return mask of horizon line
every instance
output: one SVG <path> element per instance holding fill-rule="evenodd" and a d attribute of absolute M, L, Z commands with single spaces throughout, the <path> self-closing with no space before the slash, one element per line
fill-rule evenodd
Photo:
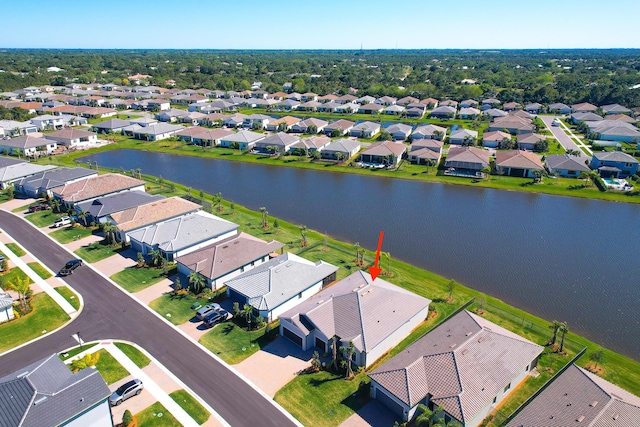
<path fill-rule="evenodd" d="M 468 51 L 485 52 L 508 51 L 551 51 L 574 50 L 586 51 L 593 50 L 640 50 L 640 47 L 571 47 L 509 48 L 419 48 L 199 48 L 195 47 L 175 48 L 143 47 L 115 47 L 111 48 L 105 47 L 0 47 L 0 51 L 9 50 L 105 50 L 145 50 L 168 51 L 182 51 L 186 50 L 209 51 L 344 51 L 363 52 L 386 51 Z"/>

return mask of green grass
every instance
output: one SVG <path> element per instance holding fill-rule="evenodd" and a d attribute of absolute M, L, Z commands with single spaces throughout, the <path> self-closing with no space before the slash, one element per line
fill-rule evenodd
<path fill-rule="evenodd" d="M 196 400 L 185 390 L 176 390 L 168 395 L 185 410 L 198 424 L 202 424 L 206 422 L 210 417 L 210 413 Z"/>
<path fill-rule="evenodd" d="M 216 325 L 213 329 L 202 336 L 199 341 L 205 347 L 229 364 L 237 364 L 267 345 L 271 341 L 268 336 L 265 336 L 265 328 L 249 332 L 244 328 L 232 322 L 228 322 Z"/>
<path fill-rule="evenodd" d="M 119 349 L 140 368 L 144 368 L 150 363 L 150 359 L 134 346 L 125 343 L 115 342 L 115 346 Z"/>
<path fill-rule="evenodd" d="M 80 226 L 71 226 L 67 227 L 64 227 L 50 233 L 49 235 L 60 243 L 65 244 L 90 236 L 98 229 L 94 229 Z"/>
<path fill-rule="evenodd" d="M 149 268 L 145 267 L 141 268 L 135 267 L 129 267 L 124 270 L 114 274 L 110 278 L 129 292 L 134 293 L 142 290 L 162 280 L 166 277 L 163 273 L 162 269 Z M 170 274 L 172 274 L 172 270 L 169 270 Z"/>
<path fill-rule="evenodd" d="M 129 372 L 105 349 L 98 350 L 99 358 L 97 365 L 96 363 L 96 368 L 107 383 L 110 385 L 128 376 Z"/>
<path fill-rule="evenodd" d="M 64 361 L 69 359 L 72 358 L 78 354 L 83 352 L 88 349 L 93 347 L 98 344 L 96 343 L 91 343 L 93 344 L 83 345 L 82 348 L 79 345 L 64 353 L 59 354 L 59 358 Z"/>
<path fill-rule="evenodd" d="M 15 213 L 19 213 L 27 211 L 29 206 L 42 203 L 41 199 L 40 201 L 39 199 L 38 201 L 26 204 L 21 206 L 17 208 L 12 209 L 11 212 Z"/>
<path fill-rule="evenodd" d="M 7 242 L 6 247 L 17 256 L 21 257 L 27 254 L 26 253 L 18 244 L 14 243 L 8 243 Z"/>
<path fill-rule="evenodd" d="M 177 427 L 182 426 L 175 418 L 161 403 L 157 402 L 135 415 L 138 422 L 137 427 Z"/>
<path fill-rule="evenodd" d="M 191 305 L 198 301 L 202 307 L 208 303 L 207 298 L 197 298 L 191 295 L 179 296 L 174 296 L 166 294 L 150 302 L 149 306 L 160 315 L 175 325 L 179 325 L 185 323 L 195 316 L 196 310 L 191 309 Z M 166 315 L 170 313 L 170 317 Z"/>
<path fill-rule="evenodd" d="M 26 275 L 19 267 L 13 267 L 10 271 L 3 273 L 1 277 L 4 283 L 9 283 L 13 282 L 16 278 L 18 278 L 22 279 L 27 278 L 30 284 L 34 283 L 31 278 Z"/>
<path fill-rule="evenodd" d="M 94 263 L 115 255 L 123 250 L 120 245 L 107 245 L 104 241 L 100 241 L 97 245 L 90 245 L 84 246 L 74 251 L 74 252 L 78 257 L 83 259 L 89 263 Z"/>
<path fill-rule="evenodd" d="M 66 286 L 59 286 L 54 288 L 58 293 L 64 297 L 64 299 L 68 301 L 74 309 L 78 310 L 80 307 L 80 301 L 78 297 L 71 289 Z"/>
<path fill-rule="evenodd" d="M 63 215 L 62 214 L 58 215 L 51 210 L 45 210 L 33 213 L 32 213 L 25 216 L 25 218 L 39 228 L 50 226 L 54 223 L 56 219 Z"/>
<path fill-rule="evenodd" d="M 51 277 L 53 275 L 38 262 L 31 262 L 26 264 L 39 276 L 43 279 L 45 280 Z"/>
<path fill-rule="evenodd" d="M 32 312 L 18 319 L 6 323 L 0 324 L 0 353 L 30 341 L 46 333 L 57 329 L 70 319 L 68 315 L 62 310 L 54 300 L 44 293 L 39 293 L 34 296 L 31 302 L 33 310 Z"/>

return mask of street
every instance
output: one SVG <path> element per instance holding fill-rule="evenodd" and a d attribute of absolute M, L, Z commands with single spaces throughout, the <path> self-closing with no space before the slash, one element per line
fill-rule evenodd
<path fill-rule="evenodd" d="M 565 133 L 565 126 L 563 122 L 561 126 L 552 126 L 553 120 L 557 118 L 559 119 L 562 117 L 548 116 L 544 116 L 540 115 L 539 118 L 544 122 L 546 126 L 552 133 L 555 139 L 567 150 L 576 150 L 580 153 L 580 157 L 585 160 L 589 160 L 592 158 L 583 152 L 583 151 L 575 142 L 570 136 Z"/>

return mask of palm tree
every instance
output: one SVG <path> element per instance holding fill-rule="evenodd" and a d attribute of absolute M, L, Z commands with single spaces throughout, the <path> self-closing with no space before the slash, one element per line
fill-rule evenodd
<path fill-rule="evenodd" d="M 264 230 L 265 229 L 268 227 L 267 217 L 268 213 L 266 209 L 266 207 L 260 207 L 260 211 L 262 216 L 262 222 L 261 226 Z"/>
<path fill-rule="evenodd" d="M 561 354 L 563 352 L 565 337 L 568 332 L 569 332 L 569 328 L 567 322 L 563 322 L 561 326 L 560 325 L 561 338 L 561 342 L 559 350 Z"/>
<path fill-rule="evenodd" d="M 244 304 L 243 309 L 242 311 L 245 317 L 245 321 L 246 321 L 248 326 L 250 327 L 251 321 L 251 317 L 253 313 L 253 308 L 252 306 L 248 304 Z"/>
<path fill-rule="evenodd" d="M 149 252 L 149 254 L 151 257 L 152 265 L 155 267 L 159 265 L 163 257 L 161 252 L 157 249 L 154 249 Z"/>
<path fill-rule="evenodd" d="M 55 212 L 59 212 L 59 209 L 61 205 L 59 200 L 57 198 L 53 198 L 50 203 L 53 211 Z"/>
<path fill-rule="evenodd" d="M 354 245 L 354 247 L 356 251 L 356 265 L 359 265 L 360 253 L 360 247 L 359 242 L 356 242 Z"/>
<path fill-rule="evenodd" d="M 86 220 L 88 216 L 87 212 L 80 210 L 81 211 L 77 213 L 77 218 L 81 221 L 84 226 L 87 226 Z"/>
<path fill-rule="evenodd" d="M 345 354 L 346 360 L 346 372 L 345 374 L 346 378 L 351 378 L 353 375 L 353 371 L 351 366 L 352 360 L 352 358 L 355 352 L 355 347 L 352 341 L 350 341 L 347 347 L 342 346 L 340 347 L 340 351 Z"/>
<path fill-rule="evenodd" d="M 188 277 L 188 280 L 191 291 L 195 294 L 199 294 L 201 292 L 204 285 L 204 278 L 202 275 L 195 271 L 191 271 Z"/>
<path fill-rule="evenodd" d="M 22 277 L 16 276 L 13 280 L 7 283 L 7 287 L 12 290 L 16 291 L 18 293 L 21 306 L 23 312 L 26 312 L 28 309 L 27 299 L 31 293 L 31 291 L 28 277 Z"/>
<path fill-rule="evenodd" d="M 553 320 L 552 325 L 549 326 L 549 328 L 553 329 L 553 335 L 552 340 L 550 344 L 551 345 L 553 346 L 556 342 L 557 338 L 557 334 L 559 329 L 562 323 L 556 320 Z"/>
<path fill-rule="evenodd" d="M 416 418 L 415 422 L 416 426 L 421 427 L 427 426 L 432 427 L 435 421 L 439 418 L 443 411 L 442 406 L 439 406 L 433 410 L 430 410 L 425 404 L 419 404 L 417 409 L 420 413 Z"/>
<path fill-rule="evenodd" d="M 103 223 L 103 232 L 105 236 L 105 239 L 108 244 L 112 244 L 115 240 L 115 232 L 117 228 L 111 221 L 106 221 L 108 222 Z"/>
<path fill-rule="evenodd" d="M 390 252 L 385 252 L 381 253 L 387 258 L 387 275 L 391 276 L 390 265 L 390 258 L 391 260 Z"/>
<path fill-rule="evenodd" d="M 302 240 L 302 247 L 306 247 L 307 245 L 307 227 L 304 225 L 303 224 L 300 228 Z"/>
<path fill-rule="evenodd" d="M 339 338 L 335 335 L 334 335 L 331 340 L 332 360 L 332 365 L 335 372 L 337 372 L 338 368 L 337 362 L 338 350 L 338 344 Z"/>

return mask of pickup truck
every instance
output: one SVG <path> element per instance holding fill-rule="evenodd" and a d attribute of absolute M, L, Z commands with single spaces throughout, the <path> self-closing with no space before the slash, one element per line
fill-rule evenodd
<path fill-rule="evenodd" d="M 59 218 L 54 222 L 53 227 L 56 228 L 57 228 L 69 225 L 71 224 L 71 218 L 68 216 L 64 216 Z"/>

